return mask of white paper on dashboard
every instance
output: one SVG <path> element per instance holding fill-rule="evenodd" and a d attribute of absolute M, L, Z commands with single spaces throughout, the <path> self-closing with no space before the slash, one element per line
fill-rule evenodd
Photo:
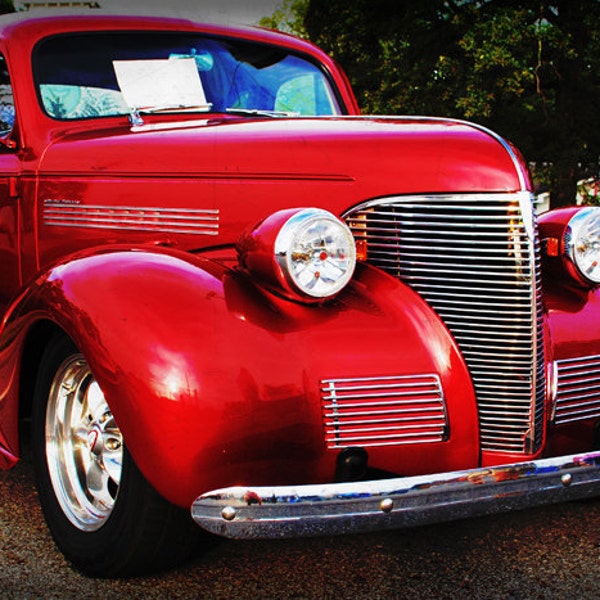
<path fill-rule="evenodd" d="M 114 60 L 113 64 L 118 84 L 128 106 L 133 109 L 156 108 L 196 107 L 207 106 L 207 102 L 194 58 L 178 58 L 176 59 L 127 60 Z"/>

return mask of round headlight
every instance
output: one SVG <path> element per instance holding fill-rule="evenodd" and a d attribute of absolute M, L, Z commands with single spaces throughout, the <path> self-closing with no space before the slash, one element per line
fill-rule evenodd
<path fill-rule="evenodd" d="M 241 237 L 238 246 L 241 266 L 259 281 L 291 298 L 310 301 L 332 297 L 345 287 L 353 275 L 356 259 L 355 241 L 348 227 L 334 215 L 322 209 L 305 208 L 301 209 L 287 209 L 274 213 L 256 225 L 254 229 Z"/>
<path fill-rule="evenodd" d="M 600 207 L 588 207 L 580 210 L 569 220 L 563 239 L 566 258 L 573 265 L 575 273 L 585 283 L 600 284 Z"/>
<path fill-rule="evenodd" d="M 356 259 L 355 241 L 348 227 L 330 212 L 317 209 L 306 209 L 295 214 L 283 224 L 276 239 L 274 248 L 275 256 L 284 276 L 289 284 L 305 295 L 316 298 L 324 298 L 334 295 L 346 285 L 353 275 Z"/>

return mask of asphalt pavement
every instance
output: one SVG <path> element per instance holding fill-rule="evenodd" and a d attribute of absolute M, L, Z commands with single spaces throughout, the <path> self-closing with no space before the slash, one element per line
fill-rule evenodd
<path fill-rule="evenodd" d="M 30 464 L 26 460 L 10 472 L 0 472 L 0 599 L 7 599 L 163 599 L 194 598 L 237 599 L 387 598 L 510 599 L 600 599 L 600 500 L 571 503 L 516 513 L 394 532 L 303 540 L 241 542 L 223 541 L 206 554 L 196 556 L 185 566 L 156 576 L 123 580 L 95 580 L 84 577 L 73 569 L 56 549 L 48 533 L 38 505 Z"/>

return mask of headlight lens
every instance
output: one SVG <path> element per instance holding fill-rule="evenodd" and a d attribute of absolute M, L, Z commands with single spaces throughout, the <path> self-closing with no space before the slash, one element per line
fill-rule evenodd
<path fill-rule="evenodd" d="M 275 257 L 288 283 L 302 293 L 313 298 L 325 298 L 336 294 L 346 285 L 353 275 L 356 259 L 356 252 L 354 239 L 348 227 L 331 213 L 316 209 L 306 209 L 295 214 L 283 224 L 275 241 Z"/>
<path fill-rule="evenodd" d="M 337 217 L 325 210 L 313 208 L 299 208 L 279 211 L 270 215 L 241 237 L 237 245 L 241 266 L 264 284 L 288 297 L 304 301 L 315 301 L 333 296 L 343 289 L 351 279 L 355 268 L 356 258 L 355 240 L 349 228 Z"/>
<path fill-rule="evenodd" d="M 577 212 L 570 220 L 564 234 L 564 247 L 567 260 L 574 266 L 575 274 L 586 283 L 600 284 L 600 207 L 588 207 Z"/>

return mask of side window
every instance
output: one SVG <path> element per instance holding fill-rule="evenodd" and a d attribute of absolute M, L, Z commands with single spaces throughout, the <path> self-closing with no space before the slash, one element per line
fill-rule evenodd
<path fill-rule="evenodd" d="M 15 114 L 13 94 L 5 58 L 0 54 L 0 136 L 5 136 L 12 130 L 15 119 Z"/>

